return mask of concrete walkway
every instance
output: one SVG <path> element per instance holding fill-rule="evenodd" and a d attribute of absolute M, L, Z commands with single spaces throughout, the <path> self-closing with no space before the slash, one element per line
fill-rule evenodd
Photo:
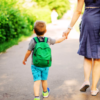
<path fill-rule="evenodd" d="M 48 86 L 50 87 L 51 91 L 50 95 L 48 98 L 44 99 L 42 97 L 42 87 L 40 90 L 40 94 L 41 100 L 100 100 L 100 93 L 95 97 L 91 96 L 90 93 L 90 87 L 86 93 L 81 93 L 79 90 L 80 87 L 84 80 L 83 65 L 83 57 L 77 55 L 77 52 L 79 44 L 78 36 L 74 38 L 73 37 L 69 37 L 69 39 L 59 44 L 54 44 L 56 45 L 51 46 L 52 50 L 53 63 L 51 68 L 50 69 L 48 80 Z M 7 50 L 6 52 L 0 55 L 0 100 L 33 100 L 34 96 L 33 95 L 33 80 L 31 72 L 31 57 L 28 59 L 27 64 L 26 66 L 22 65 L 22 63 L 23 59 L 28 47 L 29 42 L 32 37 L 30 38 L 29 38 L 25 41 L 19 43 L 19 45 L 16 45 Z M 65 20 L 60 20 L 57 25 L 55 25 L 49 24 L 47 27 L 48 32 L 47 30 L 46 36 L 54 38 L 58 38 L 62 36 L 62 32 L 66 29 L 66 27 L 69 23 L 69 21 Z M 77 33 L 73 28 L 73 32 L 75 35 L 79 33 Z M 98 85 L 98 86 L 100 90 L 100 81 Z"/>

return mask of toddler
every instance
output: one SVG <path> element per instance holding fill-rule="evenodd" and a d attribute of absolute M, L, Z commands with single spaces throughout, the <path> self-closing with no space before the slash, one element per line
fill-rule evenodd
<path fill-rule="evenodd" d="M 36 35 L 36 37 L 32 38 L 29 44 L 28 51 L 26 53 L 25 57 L 23 61 L 23 64 L 26 65 L 26 62 L 28 58 L 31 54 L 32 52 L 32 59 L 31 70 L 33 75 L 34 83 L 33 87 L 34 91 L 34 100 L 40 100 L 39 94 L 40 84 L 41 82 L 42 84 L 43 92 L 43 96 L 44 98 L 49 96 L 50 89 L 49 89 L 47 85 L 47 81 L 49 69 L 51 65 L 52 61 L 51 54 L 51 50 L 49 46 L 49 45 L 53 45 L 57 43 L 59 43 L 65 40 L 66 38 L 67 37 L 63 37 L 56 40 L 57 39 L 47 38 L 49 37 L 44 37 L 44 36 L 46 32 L 46 23 L 43 21 L 36 21 L 34 25 L 34 32 Z"/>

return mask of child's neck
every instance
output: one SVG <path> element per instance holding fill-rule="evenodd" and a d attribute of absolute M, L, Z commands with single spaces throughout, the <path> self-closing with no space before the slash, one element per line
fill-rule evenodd
<path fill-rule="evenodd" d="M 37 34 L 37 37 L 44 37 L 44 35 L 40 35 L 38 36 Z"/>

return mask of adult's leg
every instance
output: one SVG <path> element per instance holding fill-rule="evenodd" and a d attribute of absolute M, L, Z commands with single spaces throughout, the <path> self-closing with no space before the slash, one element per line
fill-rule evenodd
<path fill-rule="evenodd" d="M 47 80 L 42 80 L 42 84 L 43 92 L 47 92 Z"/>
<path fill-rule="evenodd" d="M 93 59 L 84 58 L 84 75 L 85 77 L 84 82 L 81 87 L 80 90 L 82 92 L 86 92 L 87 88 L 91 85 L 90 84 L 89 80 L 92 68 L 93 61 L 91 60 Z"/>
<path fill-rule="evenodd" d="M 93 60 L 92 59 L 84 58 L 84 81 L 86 81 L 84 82 L 89 81 L 90 76 L 92 68 Z"/>
<path fill-rule="evenodd" d="M 97 84 L 99 80 L 100 76 L 100 59 L 94 59 L 94 64 L 92 74 L 92 89 L 91 87 L 92 91 L 96 91 Z"/>
<path fill-rule="evenodd" d="M 33 86 L 34 94 L 35 97 L 38 97 L 39 95 L 40 86 L 41 80 L 37 80 L 39 81 L 35 81 Z"/>

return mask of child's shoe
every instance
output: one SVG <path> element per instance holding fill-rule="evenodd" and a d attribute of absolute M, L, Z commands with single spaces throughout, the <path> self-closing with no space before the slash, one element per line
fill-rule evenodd
<path fill-rule="evenodd" d="M 34 100 L 40 100 L 40 98 L 34 98 Z"/>
<path fill-rule="evenodd" d="M 51 89 L 47 88 L 47 92 L 45 94 L 43 91 L 43 97 L 46 98 L 49 96 L 50 90 Z"/>

